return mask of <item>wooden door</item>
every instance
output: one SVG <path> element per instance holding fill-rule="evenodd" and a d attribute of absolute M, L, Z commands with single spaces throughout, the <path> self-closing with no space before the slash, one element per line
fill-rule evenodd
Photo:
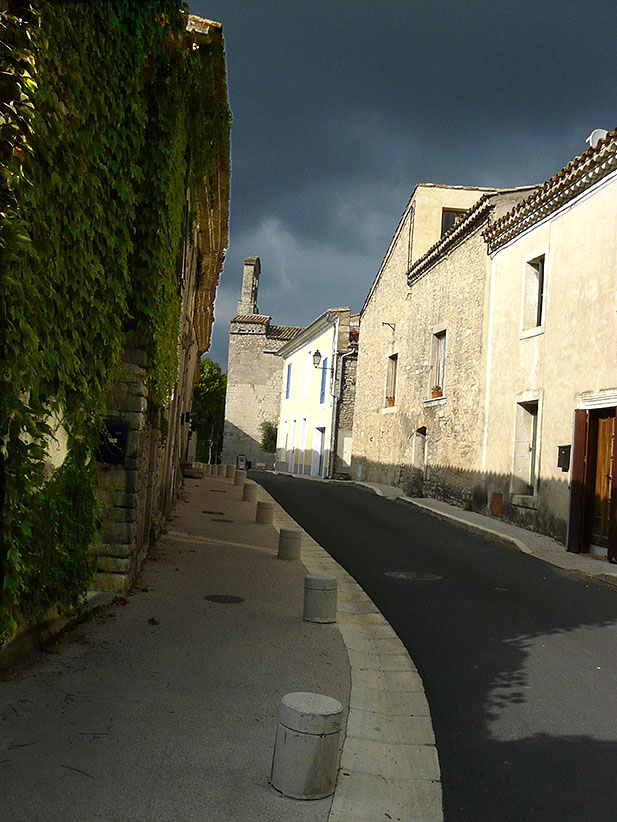
<path fill-rule="evenodd" d="M 597 442 L 595 458 L 595 467 L 593 480 L 594 488 L 590 541 L 595 544 L 608 547 L 610 515 L 610 506 L 612 483 L 612 470 L 615 428 L 615 417 L 613 413 L 607 411 L 600 414 L 597 421 Z"/>

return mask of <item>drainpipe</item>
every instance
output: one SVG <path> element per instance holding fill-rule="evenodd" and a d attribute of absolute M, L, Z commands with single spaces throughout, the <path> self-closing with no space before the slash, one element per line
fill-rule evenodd
<path fill-rule="evenodd" d="M 331 441 L 329 455 L 328 478 L 332 477 L 333 473 L 335 454 L 334 446 L 336 442 L 336 438 L 338 417 L 338 406 L 342 393 L 342 382 L 343 360 L 355 352 L 351 350 L 339 356 L 337 352 L 337 359 L 336 368 L 338 372 L 338 390 L 330 395 L 334 398 L 331 426 Z"/>

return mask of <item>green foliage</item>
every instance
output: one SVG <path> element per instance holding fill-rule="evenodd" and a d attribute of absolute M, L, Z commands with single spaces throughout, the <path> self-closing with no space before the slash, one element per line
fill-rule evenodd
<path fill-rule="evenodd" d="M 212 67 L 222 57 L 205 44 L 194 49 L 193 37 L 185 31 L 186 19 L 175 0 L 90 0 L 86 5 L 72 0 L 11 1 L 0 15 L 0 93 L 0 154 L 2 181 L 0 188 L 0 307 L 4 332 L 0 340 L 0 489 L 3 521 L 0 537 L 0 579 L 4 579 L 0 618 L 0 641 L 10 630 L 18 613 L 35 613 L 47 605 L 75 603 L 77 588 L 85 590 L 88 568 L 86 549 L 95 532 L 95 519 L 83 496 L 66 506 L 65 493 L 78 493 L 83 482 L 93 494 L 92 452 L 108 387 L 128 332 L 150 348 L 150 401 L 165 405 L 176 381 L 180 296 L 176 262 L 184 233 L 192 229 L 185 217 L 187 186 L 195 203 L 197 185 L 209 176 L 217 147 L 229 138 L 229 110 L 212 92 Z M 58 415 L 69 435 L 70 452 L 64 467 L 45 485 L 44 468 L 50 414 Z M 49 529 L 47 549 L 42 548 L 45 532 L 36 530 L 41 515 L 63 510 L 68 522 Z"/>
<path fill-rule="evenodd" d="M 201 362 L 199 383 L 193 394 L 193 410 L 197 418 L 197 457 L 198 461 L 218 463 L 222 449 L 227 377 L 222 372 L 220 366 L 206 356 Z"/>
<path fill-rule="evenodd" d="M 267 453 L 276 453 L 277 425 L 271 421 L 265 421 L 260 424 L 261 434 L 261 448 Z"/>

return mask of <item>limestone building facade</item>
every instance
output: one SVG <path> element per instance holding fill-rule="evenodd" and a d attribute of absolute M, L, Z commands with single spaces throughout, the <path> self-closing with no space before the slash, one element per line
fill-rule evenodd
<path fill-rule="evenodd" d="M 258 313 L 257 299 L 261 266 L 259 257 L 247 257 L 244 262 L 242 289 L 236 315 L 232 318 L 230 328 L 222 462 L 235 464 L 236 457 L 242 453 L 254 466 L 274 467 L 275 455 L 264 452 L 261 446 L 261 426 L 264 421 L 278 424 L 281 389 L 280 369 L 281 361 L 276 355 L 281 348 L 302 330 L 298 327 L 273 325 L 271 316 Z"/>
<path fill-rule="evenodd" d="M 595 553 L 617 562 L 617 450 L 615 440 L 617 394 L 617 131 L 613 131 L 578 157 L 483 233 L 491 256 L 491 276 L 487 315 L 489 327 L 482 464 L 489 478 L 487 485 L 489 509 L 502 510 L 502 516 L 556 537 L 573 551 Z"/>
<path fill-rule="evenodd" d="M 408 493 L 435 497 L 552 535 L 575 551 L 592 552 L 617 562 L 617 449 L 615 445 L 617 406 L 617 299 L 617 132 L 604 133 L 593 146 L 542 185 L 479 193 L 474 204 L 420 258 L 413 255 L 413 209 L 407 209 L 362 311 L 355 415 L 352 476 L 399 485 Z"/>

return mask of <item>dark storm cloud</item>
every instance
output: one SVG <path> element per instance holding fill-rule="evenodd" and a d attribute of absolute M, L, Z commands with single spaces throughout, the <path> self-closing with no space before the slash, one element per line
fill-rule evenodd
<path fill-rule="evenodd" d="M 232 130 L 232 193 L 230 246 L 217 297 L 213 356 L 225 363 L 228 320 L 233 315 L 239 294 L 243 256 L 256 254 L 262 258 L 259 309 L 272 314 L 276 323 L 305 324 L 331 305 L 350 305 L 358 311 L 416 182 L 427 181 L 472 185 L 509 186 L 545 180 L 586 147 L 584 139 L 596 125 L 612 129 L 617 123 L 614 76 L 617 5 L 613 2 L 514 2 L 499 0 L 412 2 L 381 0 L 373 2 L 252 2 L 248 0 L 191 0 L 191 12 L 222 22 L 226 42 L 229 91 L 234 120 Z"/>

